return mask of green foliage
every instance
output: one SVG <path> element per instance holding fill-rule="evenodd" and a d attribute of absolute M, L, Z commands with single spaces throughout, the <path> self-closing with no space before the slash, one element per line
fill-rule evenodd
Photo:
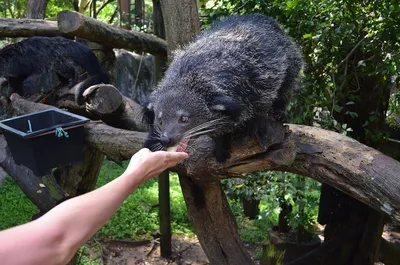
<path fill-rule="evenodd" d="M 73 10 L 73 0 L 66 1 L 60 0 L 49 0 L 47 5 L 46 12 L 46 18 L 51 18 L 56 19 L 57 13 L 63 10 Z"/>
<path fill-rule="evenodd" d="M 97 241 L 94 241 L 94 243 L 90 242 L 89 244 L 85 244 L 81 247 L 79 249 L 77 254 L 78 256 L 78 260 L 77 264 L 82 265 L 102 265 L 103 263 L 101 253 L 102 253 L 101 246 Z"/>
<path fill-rule="evenodd" d="M 28 1 L 26 0 L 0 0 L 0 15 L 1 17 L 14 18 L 22 18 L 26 9 Z"/>
<path fill-rule="evenodd" d="M 238 206 L 240 199 L 245 198 L 249 200 L 261 200 L 260 209 L 261 210 L 260 217 L 264 222 L 273 223 L 277 224 L 278 215 L 280 210 L 280 206 L 285 203 L 292 205 L 293 209 L 289 216 L 289 223 L 294 230 L 301 225 L 311 231 L 318 215 L 318 209 L 320 185 L 317 181 L 294 174 L 286 172 L 264 171 L 249 173 L 242 178 L 227 179 L 221 181 L 222 186 L 229 199 L 232 200 L 232 207 L 237 216 L 239 216 L 240 206 Z"/>

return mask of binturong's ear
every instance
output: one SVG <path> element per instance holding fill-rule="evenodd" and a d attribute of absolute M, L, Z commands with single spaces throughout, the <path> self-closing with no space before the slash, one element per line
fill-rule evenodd
<path fill-rule="evenodd" d="M 240 103 L 233 98 L 228 96 L 219 94 L 219 95 L 214 96 L 211 102 L 210 109 L 214 111 L 221 112 L 228 116 L 235 117 L 239 116 L 241 112 L 242 109 Z"/>
<path fill-rule="evenodd" d="M 154 118 L 155 116 L 153 107 L 152 103 L 149 103 L 142 107 L 142 122 L 146 124 L 151 125 L 154 123 Z"/>

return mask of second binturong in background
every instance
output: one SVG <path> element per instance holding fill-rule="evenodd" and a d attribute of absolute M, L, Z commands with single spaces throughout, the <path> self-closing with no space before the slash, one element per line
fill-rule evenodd
<path fill-rule="evenodd" d="M 63 37 L 49 37 L 35 36 L 7 46 L 0 50 L 0 76 L 6 78 L 10 87 L 9 93 L 17 93 L 23 97 L 23 81 L 32 75 L 54 71 L 61 82 L 67 84 L 70 88 L 78 82 L 78 66 L 82 67 L 88 73 L 89 77 L 78 85 L 75 92 L 75 99 L 78 105 L 84 104 L 83 92 L 89 87 L 96 84 L 103 83 L 107 84 L 111 82 L 108 75 L 101 65 L 94 53 L 86 45 Z"/>

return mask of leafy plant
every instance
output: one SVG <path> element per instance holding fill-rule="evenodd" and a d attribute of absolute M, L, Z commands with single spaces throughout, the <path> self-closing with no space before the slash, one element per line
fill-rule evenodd
<path fill-rule="evenodd" d="M 250 200 L 262 200 L 260 219 L 270 219 L 277 223 L 277 218 L 269 218 L 271 214 L 274 215 L 274 212 L 285 205 L 290 205 L 291 209 L 285 218 L 292 229 L 296 229 L 300 227 L 305 227 L 308 231 L 312 230 L 318 213 L 317 208 L 319 201 L 319 196 L 320 184 L 315 180 L 287 172 L 263 171 L 252 173 L 247 173 L 243 179 L 228 179 L 221 181 L 222 186 L 229 199 L 237 202 L 244 198 Z"/>

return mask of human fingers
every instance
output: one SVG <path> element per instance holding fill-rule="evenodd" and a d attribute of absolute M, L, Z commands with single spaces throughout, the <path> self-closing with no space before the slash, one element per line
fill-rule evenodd
<path fill-rule="evenodd" d="M 152 170 L 158 173 L 161 172 L 166 169 L 174 166 L 180 162 L 188 157 L 188 154 L 184 152 L 173 152 L 157 151 L 152 154 L 152 165 L 151 163 Z"/>
<path fill-rule="evenodd" d="M 167 161 L 169 165 L 167 166 L 171 167 L 174 166 L 185 159 L 188 158 L 189 155 L 187 153 L 183 152 L 171 152 L 173 153 L 169 153 L 168 152 L 169 156 Z"/>

